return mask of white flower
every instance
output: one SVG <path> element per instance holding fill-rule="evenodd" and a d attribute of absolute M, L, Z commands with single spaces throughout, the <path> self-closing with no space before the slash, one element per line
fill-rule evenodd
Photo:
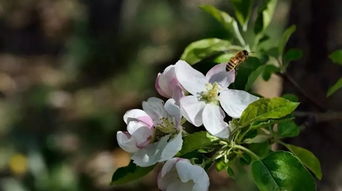
<path fill-rule="evenodd" d="M 234 118 L 239 118 L 246 107 L 251 103 L 258 99 L 258 97 L 252 95 L 245 91 L 228 89 L 228 87 L 235 79 L 235 71 L 226 72 L 225 68 L 226 64 L 220 64 L 215 66 L 209 70 L 206 76 L 191 67 L 187 62 L 181 60 L 176 63 L 175 68 L 176 77 L 184 89 L 193 95 L 186 96 L 180 99 L 181 112 L 185 118 L 195 126 L 200 126 L 203 124 L 207 131 L 213 135 L 223 138 L 227 138 L 229 135 L 227 125 L 224 121 L 225 114 L 222 110 L 219 105 L 221 105 L 225 112 L 230 116 Z"/>
<path fill-rule="evenodd" d="M 176 77 L 175 70 L 175 65 L 170 65 L 161 73 L 159 73 L 155 82 L 155 87 L 159 94 L 167 98 L 171 98 L 175 99 L 177 104 L 179 104 L 179 102 L 180 98 L 184 96 L 184 92 L 183 89 L 178 81 Z"/>
<path fill-rule="evenodd" d="M 127 125 L 127 132 L 117 131 L 117 140 L 120 147 L 128 152 L 133 153 L 132 159 L 135 164 L 143 167 L 150 166 L 158 162 L 166 161 L 174 156 L 182 147 L 182 138 L 180 122 L 181 116 L 179 108 L 173 99 L 169 99 L 165 104 L 160 98 L 149 98 L 147 102 L 143 102 L 143 110 L 137 109 L 130 110 L 124 114 L 124 120 Z M 163 136 L 156 142 L 152 142 L 157 138 L 155 134 L 158 130 Z M 177 136 L 172 135 L 178 132 Z"/>
<path fill-rule="evenodd" d="M 205 170 L 201 167 L 197 165 L 192 165 L 188 159 L 176 158 L 172 158 L 174 159 L 169 160 L 165 163 L 158 176 L 158 188 L 163 191 L 207 191 L 209 186 L 209 178 Z"/>

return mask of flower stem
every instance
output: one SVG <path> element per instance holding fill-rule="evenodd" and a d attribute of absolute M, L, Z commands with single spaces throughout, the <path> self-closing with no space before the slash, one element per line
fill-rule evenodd
<path fill-rule="evenodd" d="M 247 148 L 243 146 L 239 145 L 234 145 L 234 148 L 236 148 L 244 151 L 253 157 L 257 160 L 260 160 L 260 157 L 253 152 Z"/>

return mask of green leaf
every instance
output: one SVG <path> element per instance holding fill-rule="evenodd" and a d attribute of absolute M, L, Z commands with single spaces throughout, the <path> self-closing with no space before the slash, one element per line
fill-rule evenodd
<path fill-rule="evenodd" d="M 216 171 L 220 171 L 228 167 L 228 164 L 223 161 L 225 160 L 222 159 L 217 161 L 216 160 L 215 167 Z"/>
<path fill-rule="evenodd" d="M 277 119 L 269 119 L 265 121 L 256 121 L 251 123 L 250 128 L 253 129 L 265 128 L 272 127 L 274 124 L 287 121 L 291 120 L 294 118 L 290 115 L 284 117 L 283 118 Z"/>
<path fill-rule="evenodd" d="M 281 151 L 270 153 L 267 157 L 262 160 L 257 160 L 252 163 L 251 168 L 254 181 L 259 189 L 261 191 L 283 191 L 287 190 L 292 191 L 314 191 L 316 186 L 314 179 L 308 171 L 304 167 L 298 159 L 292 154 L 288 152 Z"/>
<path fill-rule="evenodd" d="M 273 65 L 265 65 L 265 68 L 263 73 L 262 76 L 265 81 L 268 81 L 273 73 L 280 72 L 280 69 L 277 67 Z"/>
<path fill-rule="evenodd" d="M 320 181 L 322 177 L 322 173 L 320 163 L 317 157 L 310 151 L 301 147 L 289 144 L 284 144 L 290 151 L 296 155 L 305 167 L 306 167 L 313 172 L 314 176 L 315 175 Z"/>
<path fill-rule="evenodd" d="M 234 25 L 238 25 L 237 24 L 236 20 L 227 13 L 218 9 L 213 6 L 209 5 L 204 5 L 200 7 L 203 10 L 208 13 L 212 16 L 220 23 L 229 31 L 232 33 L 234 33 Z"/>
<path fill-rule="evenodd" d="M 328 97 L 335 93 L 337 91 L 342 87 L 342 76 L 335 84 L 328 89 L 327 96 Z"/>
<path fill-rule="evenodd" d="M 256 21 L 255 20 L 254 32 L 257 34 L 264 31 L 268 26 L 271 22 L 272 18 L 277 2 L 277 0 L 265 0 L 263 4 L 258 12 L 258 15 Z"/>
<path fill-rule="evenodd" d="M 255 143 L 248 145 L 248 148 L 253 152 L 259 156 L 261 157 L 265 157 L 271 150 L 270 149 L 270 145 L 267 141 L 265 142 L 259 143 Z"/>
<path fill-rule="evenodd" d="M 258 77 L 264 72 L 265 68 L 266 65 L 262 65 L 260 66 L 255 70 L 252 72 L 251 73 L 248 77 L 247 83 L 245 85 L 245 89 L 246 91 L 250 90 L 250 89 Z"/>
<path fill-rule="evenodd" d="M 113 184 L 117 185 L 126 183 L 137 179 L 147 174 L 151 171 L 153 170 L 154 166 L 146 167 L 141 167 L 137 166 L 131 161 L 128 166 L 117 169 L 113 175 L 112 178 L 111 184 Z"/>
<path fill-rule="evenodd" d="M 214 142 L 218 140 L 219 139 L 215 137 L 204 131 L 200 131 L 189 135 L 183 138 L 183 145 L 181 151 L 180 150 L 178 156 L 180 156 L 193 151 L 196 150 L 210 146 Z"/>
<path fill-rule="evenodd" d="M 235 14 L 237 19 L 242 26 L 244 26 L 243 27 L 245 31 L 251 14 L 253 1 L 251 0 L 231 0 L 231 2 L 233 5 L 235 10 Z"/>
<path fill-rule="evenodd" d="M 286 94 L 282 95 L 282 97 L 289 100 L 294 102 L 298 102 L 299 99 L 298 98 L 296 95 L 288 93 L 289 94 Z"/>
<path fill-rule="evenodd" d="M 210 38 L 208 39 L 203 39 L 192 43 L 186 47 L 181 57 L 181 59 L 186 61 L 190 64 L 194 64 L 200 61 L 205 58 L 218 54 L 220 54 L 230 49 L 231 45 L 229 41 L 216 38 Z"/>
<path fill-rule="evenodd" d="M 279 97 L 275 97 L 277 98 L 261 98 L 258 100 L 250 104 L 243 112 L 240 119 L 239 123 L 243 126 L 249 125 L 251 123 L 257 121 L 264 121 L 270 119 L 276 119 L 284 117 L 288 115 L 294 111 L 297 107 L 300 104 L 296 102 L 292 102 L 286 99 Z"/>
<path fill-rule="evenodd" d="M 236 89 L 244 90 L 245 89 L 248 78 L 256 69 L 262 65 L 262 64 L 258 58 L 254 57 L 250 57 L 238 67 L 237 74 L 235 81 L 233 85 L 233 88 Z"/>
<path fill-rule="evenodd" d="M 342 65 L 342 49 L 338 49 L 340 50 L 337 50 L 330 54 L 329 57 L 333 62 L 338 64 Z"/>
<path fill-rule="evenodd" d="M 293 49 L 290 49 L 285 53 L 284 58 L 285 62 L 290 62 L 296 60 L 300 60 L 298 59 L 302 58 L 303 54 L 303 51 L 299 49 L 295 48 L 291 48 Z"/>
<path fill-rule="evenodd" d="M 272 137 L 270 135 L 266 135 L 260 134 L 252 138 L 248 138 L 244 140 L 244 143 L 250 144 L 255 143 L 261 143 L 266 141 Z"/>
<path fill-rule="evenodd" d="M 212 16 L 220 23 L 221 23 L 228 32 L 235 35 L 236 39 L 238 39 L 240 43 L 240 44 L 245 45 L 245 43 L 243 37 L 242 37 L 236 20 L 227 13 L 216 8 L 210 5 L 204 5 L 200 7 L 202 8 L 201 9 L 208 13 Z"/>
<path fill-rule="evenodd" d="M 279 54 L 282 55 L 284 51 L 286 45 L 288 41 L 291 36 L 295 31 L 296 30 L 296 26 L 294 25 L 291 26 L 285 30 L 285 32 L 283 34 L 278 46 L 279 50 Z"/>
<path fill-rule="evenodd" d="M 299 135 L 300 131 L 299 127 L 297 125 L 294 121 L 284 121 L 278 124 L 278 130 L 279 136 L 284 137 L 294 137 Z"/>

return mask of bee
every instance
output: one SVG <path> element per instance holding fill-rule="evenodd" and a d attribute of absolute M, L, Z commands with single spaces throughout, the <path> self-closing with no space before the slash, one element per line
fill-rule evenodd
<path fill-rule="evenodd" d="M 247 59 L 249 54 L 248 51 L 244 50 L 237 52 L 236 55 L 231 58 L 226 65 L 226 71 L 228 72 L 236 68 L 243 62 Z"/>

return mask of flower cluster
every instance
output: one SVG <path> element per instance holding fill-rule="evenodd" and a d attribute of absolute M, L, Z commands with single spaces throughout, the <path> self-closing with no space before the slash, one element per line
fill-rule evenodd
<path fill-rule="evenodd" d="M 133 109 L 126 112 L 124 116 L 124 120 L 127 125 L 127 131 L 123 132 L 121 131 L 117 132 L 117 140 L 120 147 L 126 151 L 132 154 L 132 159 L 135 164 L 141 167 L 146 167 L 151 166 L 159 162 L 166 162 L 160 172 L 158 178 L 158 187 L 162 190 L 184 190 L 203 191 L 208 190 L 209 182 L 209 178 L 205 171 L 201 166 L 191 163 L 188 159 L 184 159 L 175 157 L 178 152 L 182 149 L 183 137 L 187 134 L 182 126 L 185 120 L 197 127 L 202 126 L 213 136 L 223 139 L 229 138 L 230 132 L 230 128 L 225 119 L 226 114 L 233 118 L 239 118 L 246 107 L 259 98 L 241 90 L 235 90 L 227 88 L 235 81 L 235 70 L 227 72 L 225 69 L 225 64 L 220 64 L 215 66 L 204 75 L 190 66 L 189 64 L 181 60 L 174 65 L 168 66 L 163 72 L 158 74 L 155 84 L 155 88 L 161 96 L 168 98 L 166 102 L 159 98 L 153 97 L 142 103 L 142 109 Z"/>

